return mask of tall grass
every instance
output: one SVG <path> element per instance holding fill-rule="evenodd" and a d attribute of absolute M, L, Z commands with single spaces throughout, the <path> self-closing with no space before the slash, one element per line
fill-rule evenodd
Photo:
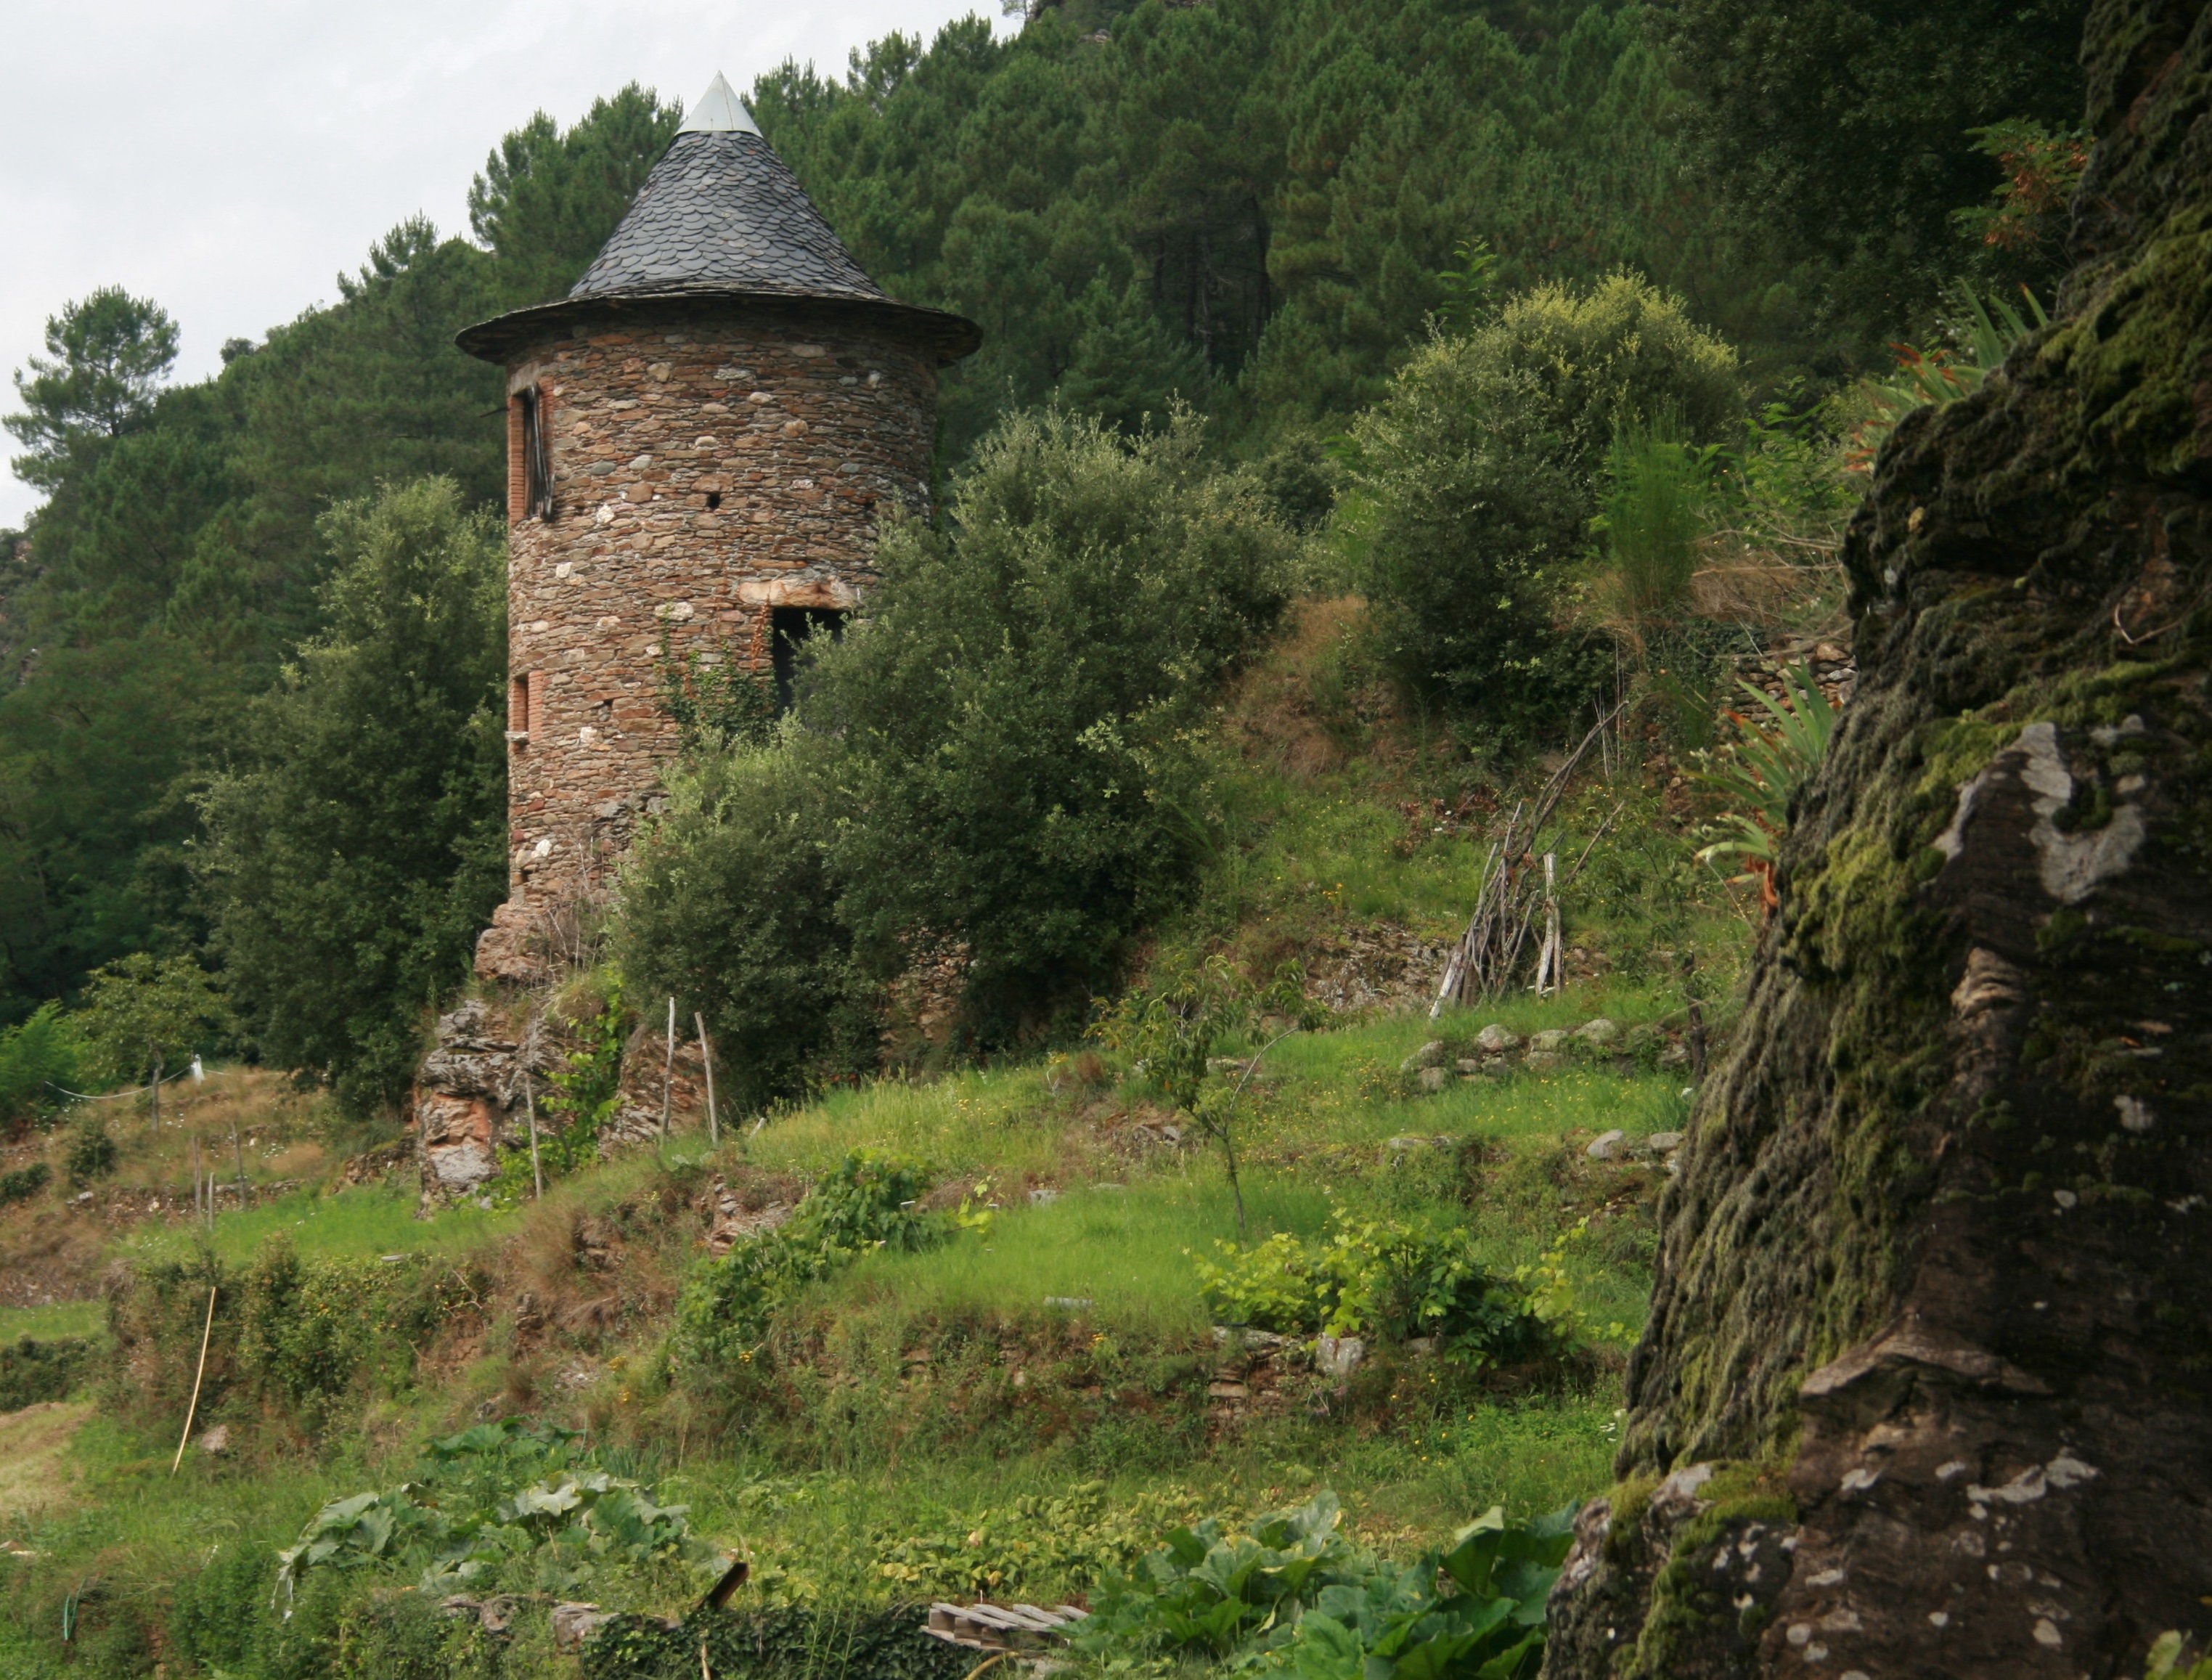
<path fill-rule="evenodd" d="M 211 1245 L 218 1257 L 233 1263 L 248 1259 L 267 1235 L 286 1231 L 301 1256 L 358 1256 L 417 1251 L 454 1253 L 477 1247 L 511 1226 L 513 1216 L 483 1212 L 468 1205 L 448 1208 L 428 1221 L 418 1218 L 415 1193 L 394 1185 L 379 1184 L 347 1189 L 332 1195 L 302 1190 L 240 1211 L 222 1212 L 216 1220 Z M 187 1226 L 141 1226 L 120 1246 L 132 1259 L 177 1258 L 205 1240 Z"/>
<path fill-rule="evenodd" d="M 916 1318 L 980 1311 L 1037 1318 L 1060 1311 L 1047 1301 L 1090 1301 L 1082 1316 L 1100 1329 L 1168 1338 L 1203 1334 L 1207 1324 L 1188 1256 L 1236 1231 L 1230 1196 L 1210 1160 L 1182 1174 L 1122 1186 L 1083 1185 L 1042 1206 L 1030 1206 L 1017 1193 L 985 1233 L 921 1253 L 878 1253 L 824 1285 L 825 1295 L 848 1312 L 887 1307 Z M 1248 1214 L 1255 1240 L 1276 1230 L 1312 1237 L 1326 1225 L 1331 1202 L 1315 1183 L 1274 1172 L 1255 1175 L 1245 1184 Z"/>

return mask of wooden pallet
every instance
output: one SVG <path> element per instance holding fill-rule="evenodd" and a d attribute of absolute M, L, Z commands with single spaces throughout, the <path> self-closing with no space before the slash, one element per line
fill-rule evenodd
<path fill-rule="evenodd" d="M 982 1602 L 967 1606 L 939 1602 L 930 1606 L 925 1632 L 954 1644 L 985 1652 L 1036 1651 L 1045 1649 L 1054 1639 L 1062 1638 L 1089 1612 L 1076 1606 L 1062 1604 L 1049 1610 L 1027 1604 L 1001 1606 Z"/>

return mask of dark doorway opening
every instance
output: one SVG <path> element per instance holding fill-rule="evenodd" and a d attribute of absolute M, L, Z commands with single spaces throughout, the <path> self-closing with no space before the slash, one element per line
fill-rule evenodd
<path fill-rule="evenodd" d="M 778 710 L 787 711 L 793 703 L 796 678 L 807 656 L 806 643 L 818 635 L 833 642 L 842 638 L 848 613 L 841 609 L 804 607 L 777 607 L 771 610 L 772 658 Z"/>

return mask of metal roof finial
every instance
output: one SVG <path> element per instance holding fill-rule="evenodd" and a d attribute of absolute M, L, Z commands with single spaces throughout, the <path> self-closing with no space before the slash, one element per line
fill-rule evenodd
<path fill-rule="evenodd" d="M 758 135 L 760 131 L 750 113 L 719 70 L 707 90 L 684 119 L 678 132 L 742 132 Z"/>

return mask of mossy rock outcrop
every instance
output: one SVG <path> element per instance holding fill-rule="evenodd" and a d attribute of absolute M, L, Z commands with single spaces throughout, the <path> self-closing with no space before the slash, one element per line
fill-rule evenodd
<path fill-rule="evenodd" d="M 1826 765 L 1797 810 L 1734 1056 L 1702 1098 L 1667 1206 L 1655 1311 L 1632 1363 L 1620 1488 L 1589 1511 L 1558 1597 L 1547 1676 L 2008 1677 L 2136 1675 L 2161 1631 L 2212 1634 L 2203 1573 L 2212 1546 L 2212 13 L 2198 3 L 2100 3 L 2085 46 L 2096 149 L 2075 210 L 2077 266 L 2054 320 L 1975 396 L 1900 424 L 1848 542 L 1862 681 Z"/>

